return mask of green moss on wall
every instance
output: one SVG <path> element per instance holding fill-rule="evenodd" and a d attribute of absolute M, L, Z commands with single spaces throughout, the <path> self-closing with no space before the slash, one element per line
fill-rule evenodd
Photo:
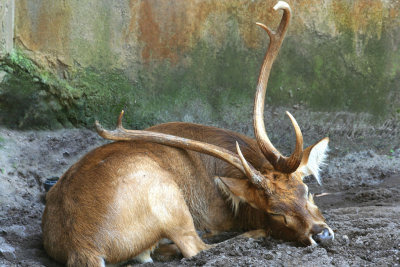
<path fill-rule="evenodd" d="M 120 71 L 102 71 L 91 69 L 70 70 L 69 80 L 60 79 L 52 73 L 39 68 L 20 51 L 16 50 L 1 64 L 0 69 L 8 73 L 0 86 L 0 123 L 9 127 L 22 129 L 37 128 L 49 128 L 54 129 L 64 127 L 79 126 L 92 127 L 95 119 L 99 119 L 107 126 L 114 126 L 119 113 L 123 108 L 134 106 L 137 91 L 140 91 L 138 87 L 126 78 Z M 141 128 L 151 125 L 155 119 L 150 115 L 137 112 L 132 108 L 127 111 L 128 125 L 137 128 Z"/>
<path fill-rule="evenodd" d="M 317 36 L 310 31 L 301 36 L 289 36 L 285 41 L 277 61 L 274 65 L 267 91 L 267 105 L 279 105 L 290 106 L 301 103 L 306 107 L 318 111 L 342 111 L 371 113 L 377 116 L 385 116 L 392 112 L 389 105 L 391 93 L 397 89 L 394 82 L 400 78 L 398 64 L 392 61 L 400 52 L 387 50 L 388 36 L 383 32 L 381 38 L 360 40 L 365 36 L 356 36 L 349 31 L 334 38 Z M 159 63 L 152 67 L 148 67 L 139 75 L 142 87 L 147 89 L 148 103 L 155 114 L 159 114 L 166 110 L 173 114 L 172 118 L 182 119 L 188 114 L 197 121 L 221 121 L 228 112 L 239 121 L 248 121 L 249 112 L 243 113 L 243 110 L 251 110 L 260 66 L 268 41 L 265 42 L 265 48 L 257 50 L 245 49 L 236 39 L 228 40 L 225 47 L 215 48 L 201 41 L 187 56 L 191 62 L 188 66 L 175 68 L 167 63 Z M 357 50 L 357 42 L 364 42 L 361 52 Z M 202 117 L 196 119 L 196 112 L 202 113 Z M 199 106 L 201 110 L 187 108 Z"/>
<path fill-rule="evenodd" d="M 314 110 L 335 111 L 368 112 L 381 117 L 391 112 L 389 105 L 391 92 L 397 90 L 394 82 L 400 78 L 400 74 L 397 70 L 399 65 L 392 59 L 399 56 L 399 52 L 388 49 L 387 45 L 390 41 L 388 36 L 384 31 L 380 39 L 369 39 L 361 40 L 366 36 L 356 36 L 350 31 L 334 38 L 319 38 L 311 33 L 303 39 L 296 37 L 287 38 L 278 60 L 274 67 L 269 88 L 269 94 L 273 103 L 284 104 L 288 100 L 290 104 L 301 101 Z M 366 42 L 362 49 L 358 51 L 357 42 Z M 308 40 L 315 40 L 313 43 Z"/>
<path fill-rule="evenodd" d="M 205 43 L 199 43 L 187 57 L 191 59 L 189 66 L 174 67 L 167 63 L 158 64 L 153 67 L 146 68 L 139 74 L 141 87 L 146 88 L 147 105 L 155 114 L 166 119 L 185 120 L 185 116 L 193 119 L 198 122 L 207 122 L 220 121 L 226 112 L 237 114 L 239 120 L 244 113 L 237 112 L 237 104 L 244 105 L 250 110 L 252 103 L 259 66 L 255 63 L 259 53 L 247 50 L 239 50 L 231 44 L 220 50 L 216 50 Z M 168 110 L 168 116 L 163 116 Z"/>

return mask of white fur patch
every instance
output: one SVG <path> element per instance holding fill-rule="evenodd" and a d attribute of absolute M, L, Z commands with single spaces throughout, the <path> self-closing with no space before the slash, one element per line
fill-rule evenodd
<path fill-rule="evenodd" d="M 321 185 L 321 180 L 319 174 L 321 168 L 325 163 L 327 156 L 329 139 L 325 138 L 313 147 L 310 153 L 307 164 L 300 169 L 304 176 L 313 175 L 319 184 Z"/>
<path fill-rule="evenodd" d="M 240 202 L 244 201 L 239 197 L 233 194 L 229 189 L 223 182 L 220 178 L 216 177 L 215 180 L 215 182 L 217 186 L 222 192 L 224 195 L 228 197 L 228 201 L 230 201 L 232 206 L 232 208 L 234 215 L 237 215 L 240 203 Z"/>

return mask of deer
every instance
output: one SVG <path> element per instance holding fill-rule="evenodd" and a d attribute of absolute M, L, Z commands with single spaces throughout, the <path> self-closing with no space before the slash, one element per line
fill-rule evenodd
<path fill-rule="evenodd" d="M 171 240 L 184 257 L 191 257 L 212 246 L 201 239 L 197 231 L 205 231 L 209 236 L 228 231 L 239 231 L 246 237 L 256 238 L 270 236 L 280 239 L 297 242 L 306 246 L 332 241 L 335 233 L 327 224 L 303 181 L 304 177 L 313 175 L 320 184 L 319 172 L 326 159 L 329 139 L 325 138 L 304 149 L 302 132 L 295 118 L 287 112 L 294 129 L 296 140 L 295 148 L 291 156 L 284 156 L 274 147 L 267 135 L 263 118 L 266 89 L 272 65 L 280 49 L 291 18 L 291 8 L 286 2 L 280 1 L 274 7 L 274 11 L 283 10 L 282 18 L 276 32 L 261 23 L 256 23 L 268 34 L 270 41 L 260 70 L 254 103 L 253 122 L 255 139 L 233 131 L 193 123 L 175 122 L 160 124 L 144 130 L 129 130 L 122 126 L 123 110 L 118 118 L 116 130 L 105 130 L 97 120 L 95 124 L 98 134 L 103 138 L 114 141 L 96 148 L 85 155 L 68 169 L 47 194 L 45 208 L 42 219 L 42 228 L 44 248 L 53 259 L 69 266 L 103 266 L 127 261 L 134 258 L 142 262 L 152 262 L 151 252 L 163 238 Z"/>

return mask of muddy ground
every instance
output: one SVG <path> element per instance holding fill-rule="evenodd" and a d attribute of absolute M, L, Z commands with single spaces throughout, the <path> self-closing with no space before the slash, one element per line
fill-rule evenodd
<path fill-rule="evenodd" d="M 167 262 L 156 262 L 145 266 L 292 266 L 321 266 L 325 265 L 346 266 L 400 266 L 400 150 L 398 141 L 388 153 L 367 149 L 356 152 L 335 153 L 335 148 L 322 175 L 323 186 L 318 186 L 313 178 L 305 178 L 312 192 L 316 194 L 315 200 L 335 233 L 336 238 L 331 245 L 312 247 L 303 247 L 269 238 L 256 240 L 236 237 L 234 233 L 228 233 L 207 242 L 220 242 L 216 247 L 189 259 L 174 259 Z M 0 266 L 60 266 L 47 256 L 42 247 L 40 223 L 44 206 L 43 202 L 44 196 L 43 182 L 47 178 L 61 175 L 65 170 L 88 150 L 105 142 L 92 131 L 79 129 L 45 132 L 21 132 L 2 128 L 0 135 Z"/>

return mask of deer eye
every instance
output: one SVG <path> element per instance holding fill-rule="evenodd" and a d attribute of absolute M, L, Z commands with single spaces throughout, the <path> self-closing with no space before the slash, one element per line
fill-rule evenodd
<path fill-rule="evenodd" d="M 282 221 L 286 224 L 284 225 L 287 225 L 287 220 L 285 215 L 284 214 L 270 213 L 271 216 L 277 219 L 284 220 Z"/>

